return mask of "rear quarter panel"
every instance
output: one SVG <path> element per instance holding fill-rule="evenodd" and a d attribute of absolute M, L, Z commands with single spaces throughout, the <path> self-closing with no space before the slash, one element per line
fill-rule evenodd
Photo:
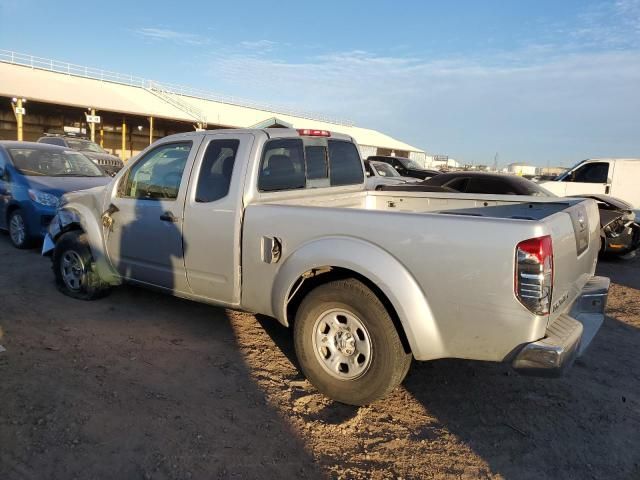
<path fill-rule="evenodd" d="M 420 360 L 449 357 L 489 360 L 504 360 L 517 346 L 544 337 L 548 317 L 536 317 L 519 303 L 514 294 L 515 245 L 522 240 L 551 233 L 558 242 L 557 276 L 568 285 L 577 277 L 586 280 L 593 268 L 593 249 L 589 248 L 580 264 L 576 266 L 574 241 L 569 216 L 565 213 L 557 213 L 540 222 L 536 221 L 471 217 L 442 214 L 425 214 L 373 211 L 354 208 L 330 208 L 265 204 L 246 207 L 243 237 L 243 306 L 250 310 L 274 316 L 283 321 L 283 311 L 278 307 L 284 304 L 287 295 L 274 290 L 290 256 L 312 241 L 316 246 L 326 238 L 340 237 L 353 240 L 364 248 L 373 247 L 401 266 L 419 287 L 420 299 L 415 298 L 416 304 L 427 306 L 403 321 L 417 334 L 412 345 L 414 356 Z M 261 240 L 264 236 L 276 236 L 282 240 L 282 259 L 274 265 L 261 261 Z M 395 291 L 408 287 L 402 284 L 391 284 L 383 274 L 378 285 L 383 291 Z M 316 267 L 325 266 L 333 255 L 329 248 Z M 299 266 L 300 274 L 313 262 L 309 261 Z M 363 273 L 372 268 L 364 259 Z M 592 223 L 598 225 L 595 216 Z"/>

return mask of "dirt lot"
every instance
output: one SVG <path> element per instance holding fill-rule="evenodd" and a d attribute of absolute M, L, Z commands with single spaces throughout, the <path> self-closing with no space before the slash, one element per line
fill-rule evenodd
<path fill-rule="evenodd" d="M 104 300 L 88 303 L 67 299 L 54 289 L 49 262 L 34 251 L 14 251 L 5 235 L 0 235 L 0 322 L 7 351 L 0 354 L 0 479 L 201 478 L 501 478 L 514 479 L 611 478 L 640 479 L 640 259 L 602 263 L 600 270 L 616 282 L 611 291 L 608 318 L 584 359 L 578 361 L 568 378 L 552 380 L 519 377 L 504 365 L 448 360 L 413 365 L 405 384 L 385 400 L 361 409 L 332 403 L 315 392 L 294 367 L 290 332 L 270 320 L 200 305 L 132 287 L 120 288 Z"/>

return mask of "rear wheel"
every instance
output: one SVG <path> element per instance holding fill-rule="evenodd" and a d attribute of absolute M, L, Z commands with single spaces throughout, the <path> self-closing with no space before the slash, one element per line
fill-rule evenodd
<path fill-rule="evenodd" d="M 74 231 L 63 234 L 57 242 L 53 255 L 53 268 L 57 287 L 64 294 L 74 298 L 85 300 L 93 300 L 106 295 L 109 291 L 109 285 L 101 280 L 95 269 L 94 260 L 87 242 L 86 234 Z"/>
<path fill-rule="evenodd" d="M 384 306 L 374 293 L 356 278 L 331 282 L 317 287 L 304 298 L 297 312 L 294 328 L 294 342 L 298 360 L 305 375 L 320 392 L 337 401 L 353 405 L 364 405 L 384 397 L 402 382 L 408 371 L 411 361 L 411 353 L 406 353 L 392 319 Z"/>
<path fill-rule="evenodd" d="M 22 210 L 14 210 L 9 217 L 8 227 L 10 240 L 15 247 L 21 249 L 26 249 L 32 247 L 33 240 L 30 235 L 28 229 L 25 217 Z"/>

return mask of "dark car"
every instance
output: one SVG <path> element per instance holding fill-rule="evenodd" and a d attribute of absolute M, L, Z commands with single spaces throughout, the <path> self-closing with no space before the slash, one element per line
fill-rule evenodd
<path fill-rule="evenodd" d="M 601 228 L 601 235 L 604 239 L 601 252 L 605 254 L 618 255 L 625 255 L 636 250 L 640 247 L 640 224 L 637 223 L 633 206 L 623 200 L 608 195 L 600 194 L 575 195 L 580 198 L 593 198 L 597 203 L 599 208 Z"/>
<path fill-rule="evenodd" d="M 419 183 L 409 185 L 383 186 L 381 190 L 430 191 L 434 187 L 444 187 L 463 193 L 493 194 L 500 195 L 523 195 L 555 197 L 555 195 L 539 185 L 520 176 L 483 172 L 474 172 L 463 171 L 444 173 Z M 632 206 L 623 201 L 607 195 L 578 195 L 582 198 L 592 198 L 597 201 L 600 213 L 601 235 L 602 242 L 601 249 L 602 254 L 624 255 L 633 252 L 640 247 L 640 225 L 636 222 Z"/>
<path fill-rule="evenodd" d="M 0 141 L 0 229 L 8 230 L 11 242 L 18 248 L 28 248 L 36 240 L 43 237 L 51 220 L 54 216 L 61 196 L 65 193 L 105 185 L 110 180 L 90 159 L 78 152 L 62 147 L 32 142 Z"/>
<path fill-rule="evenodd" d="M 423 183 L 433 186 L 444 186 L 459 192 L 468 193 L 512 195 L 555 196 L 550 192 L 534 182 L 520 176 L 485 172 L 476 172 L 463 171 L 443 173 L 426 181 Z"/>
<path fill-rule="evenodd" d="M 369 156 L 367 160 L 387 163 L 394 167 L 401 176 L 417 178 L 422 180 L 427 179 L 439 174 L 439 171 L 426 169 L 422 167 L 416 162 L 408 158 L 391 156 Z"/>
<path fill-rule="evenodd" d="M 121 159 L 114 155 L 108 153 L 96 143 L 84 138 L 72 136 L 56 135 L 48 135 L 38 139 L 38 143 L 42 143 L 60 146 L 79 151 L 96 163 L 107 175 L 114 176 L 124 165 Z"/>

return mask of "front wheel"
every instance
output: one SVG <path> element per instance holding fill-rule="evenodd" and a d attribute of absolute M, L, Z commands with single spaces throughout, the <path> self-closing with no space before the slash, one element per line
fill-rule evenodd
<path fill-rule="evenodd" d="M 299 307 L 294 324 L 294 341 L 297 358 L 305 375 L 320 392 L 337 401 L 353 405 L 365 405 L 384 397 L 402 382 L 408 371 L 412 357 L 410 353 L 406 353 L 397 330 L 387 310 L 375 294 L 361 282 L 355 279 L 347 279 L 331 282 L 317 287 L 306 296 Z"/>
<path fill-rule="evenodd" d="M 25 217 L 22 210 L 14 210 L 9 217 L 8 227 L 10 240 L 15 247 L 21 249 L 26 249 L 32 247 L 33 240 L 30 235 Z"/>
<path fill-rule="evenodd" d="M 85 233 L 74 231 L 63 234 L 57 242 L 53 254 L 53 268 L 57 287 L 62 293 L 73 298 L 85 300 L 93 300 L 106 295 L 109 291 L 109 285 L 101 280 L 98 274 L 94 270 L 94 262 Z"/>

